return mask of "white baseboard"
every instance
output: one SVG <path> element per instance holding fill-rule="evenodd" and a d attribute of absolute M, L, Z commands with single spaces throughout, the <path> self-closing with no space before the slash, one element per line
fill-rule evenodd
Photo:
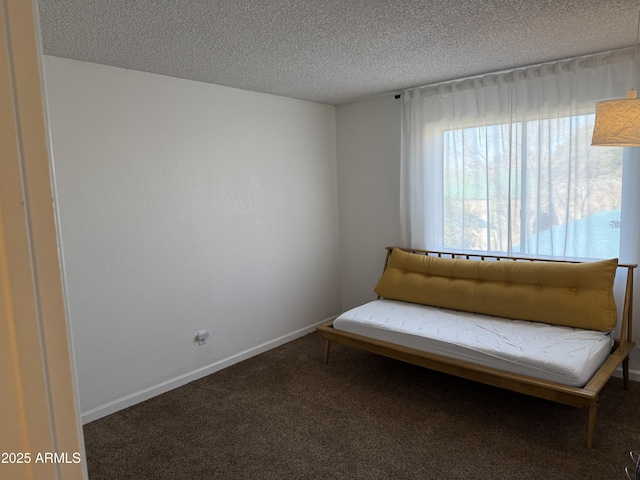
<path fill-rule="evenodd" d="M 227 358 L 164 382 L 160 384 L 126 396 L 85 412 L 81 414 L 83 425 L 159 395 L 211 374 L 259 354 L 267 351 L 294 340 L 314 331 L 317 325 L 335 319 L 336 316 L 331 316 L 317 323 L 246 350 Z"/>

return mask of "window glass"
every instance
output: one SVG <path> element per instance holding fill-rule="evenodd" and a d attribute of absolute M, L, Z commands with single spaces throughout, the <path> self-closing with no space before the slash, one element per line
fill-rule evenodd
<path fill-rule="evenodd" d="M 514 123 L 477 126 L 448 130 L 443 133 L 443 242 L 445 249 L 507 253 L 524 256 L 553 256 L 591 258 L 611 258 L 618 257 L 622 174 L 622 148 L 590 147 L 595 115 L 591 114 L 537 119 Z"/>

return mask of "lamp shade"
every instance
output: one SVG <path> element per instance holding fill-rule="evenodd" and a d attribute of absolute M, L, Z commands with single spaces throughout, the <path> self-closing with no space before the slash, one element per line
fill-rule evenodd
<path fill-rule="evenodd" d="M 640 146 L 640 99 L 635 98 L 637 95 L 635 90 L 630 90 L 627 94 L 627 98 L 623 99 L 609 100 L 601 101 L 596 103 L 596 113 L 595 124 L 592 139 L 592 145 L 597 146 Z"/>

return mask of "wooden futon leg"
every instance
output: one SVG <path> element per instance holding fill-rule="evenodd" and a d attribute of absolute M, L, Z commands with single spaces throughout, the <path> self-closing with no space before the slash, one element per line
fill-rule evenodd
<path fill-rule="evenodd" d="M 325 344 L 324 363 L 327 364 L 328 362 L 328 360 L 330 348 L 330 340 L 326 339 L 325 340 Z"/>

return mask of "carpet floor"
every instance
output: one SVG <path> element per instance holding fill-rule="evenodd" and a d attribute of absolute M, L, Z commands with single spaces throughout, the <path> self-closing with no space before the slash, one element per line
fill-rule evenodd
<path fill-rule="evenodd" d="M 586 449 L 587 410 L 570 407 L 445 375 L 333 343 L 328 365 L 323 364 L 324 340 L 315 332 L 159 396 L 83 426 L 90 480 L 111 479 L 368 479 L 455 479 L 615 480 L 624 478 L 624 467 L 632 467 L 628 451 L 640 449 L 640 383 L 631 382 L 631 389 L 624 391 L 621 379 L 612 378 L 600 396 L 594 449 Z"/>

